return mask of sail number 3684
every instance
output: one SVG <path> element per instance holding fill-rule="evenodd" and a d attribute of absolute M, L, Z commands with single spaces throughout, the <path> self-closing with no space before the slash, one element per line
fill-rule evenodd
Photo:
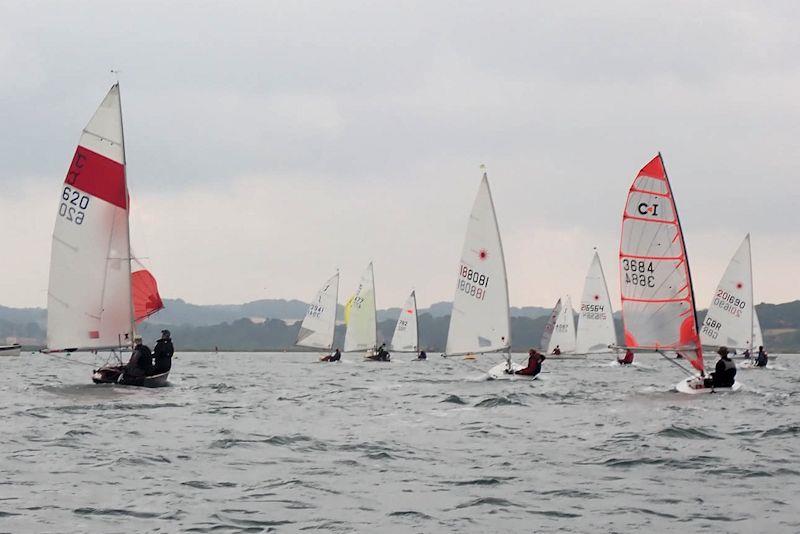
<path fill-rule="evenodd" d="M 59 215 L 76 224 L 81 225 L 84 220 L 85 212 L 89 205 L 90 197 L 81 193 L 80 191 L 75 190 L 68 186 L 65 186 L 62 195 L 62 201 L 59 207 Z"/>
<path fill-rule="evenodd" d="M 483 274 L 465 265 L 461 265 L 460 270 L 460 276 L 458 284 L 458 289 L 469 295 L 481 300 L 485 300 L 486 291 L 489 281 L 489 276 Z"/>
<path fill-rule="evenodd" d="M 622 259 L 622 266 L 625 273 L 625 283 L 643 287 L 655 288 L 655 282 L 653 262 L 648 262 L 641 260 Z"/>

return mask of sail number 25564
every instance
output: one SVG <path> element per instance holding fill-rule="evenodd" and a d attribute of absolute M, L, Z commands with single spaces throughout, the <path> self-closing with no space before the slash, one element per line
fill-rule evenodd
<path fill-rule="evenodd" d="M 59 215 L 76 224 L 81 225 L 84 220 L 85 212 L 89 205 L 90 197 L 68 186 L 65 186 L 62 195 L 62 201 L 59 207 Z"/>
<path fill-rule="evenodd" d="M 623 271 L 625 272 L 625 283 L 643 287 L 655 288 L 655 282 L 653 262 L 648 262 L 643 260 L 623 259 L 622 262 Z"/>
<path fill-rule="evenodd" d="M 460 276 L 458 284 L 458 289 L 469 295 L 484 301 L 489 281 L 489 276 L 483 274 L 465 265 L 461 265 L 460 270 Z"/>

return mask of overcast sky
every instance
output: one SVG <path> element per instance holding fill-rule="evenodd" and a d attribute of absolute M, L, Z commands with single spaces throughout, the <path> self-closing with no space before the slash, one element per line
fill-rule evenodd
<path fill-rule="evenodd" d="M 119 68 L 124 112 L 133 246 L 158 279 L 162 295 L 200 303 L 235 303 L 263 298 L 309 298 L 337 267 L 342 271 L 341 301 L 352 292 L 364 265 L 374 259 L 378 307 L 400 306 L 413 286 L 421 306 L 452 298 L 467 218 L 479 184 L 481 162 L 487 165 L 505 250 L 512 304 L 551 306 L 562 292 L 579 299 L 594 245 L 599 249 L 615 305 L 618 309 L 617 257 L 622 210 L 632 178 L 659 150 L 663 153 L 683 222 L 699 307 L 705 308 L 721 274 L 747 231 L 752 233 L 757 301 L 782 302 L 800 297 L 800 221 L 796 212 L 800 191 L 800 19 L 794 2 L 481 2 L 428 0 L 417 2 L 81 2 L 3 2 L 0 20 L 0 232 L 2 247 L 0 305 L 45 306 L 51 236 L 62 182 L 82 129 L 113 82 L 109 69 Z"/>

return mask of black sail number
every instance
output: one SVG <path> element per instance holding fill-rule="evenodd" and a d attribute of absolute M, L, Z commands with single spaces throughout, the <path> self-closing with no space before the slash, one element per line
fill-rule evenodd
<path fill-rule="evenodd" d="M 652 261 L 648 261 L 631 259 L 622 259 L 622 266 L 625 273 L 625 283 L 631 285 L 642 287 L 647 287 L 651 288 L 655 287 L 654 267 Z"/>
<path fill-rule="evenodd" d="M 65 219 L 78 225 L 82 224 L 85 218 L 85 211 L 88 207 L 90 203 L 90 197 L 74 189 L 69 186 L 65 186 L 62 192 L 62 200 L 59 207 L 59 216 L 64 217 Z"/>

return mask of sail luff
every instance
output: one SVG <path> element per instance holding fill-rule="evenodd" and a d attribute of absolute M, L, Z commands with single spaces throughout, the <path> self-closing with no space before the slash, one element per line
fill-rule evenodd
<path fill-rule="evenodd" d="M 119 81 L 116 85 L 119 95 L 119 117 L 122 140 L 123 176 L 125 187 L 126 211 L 126 215 L 124 219 L 126 229 L 127 245 L 127 256 L 125 260 L 128 272 L 128 280 L 132 280 L 132 258 L 130 236 L 130 196 L 127 179 L 127 162 L 125 145 L 124 126 Z M 131 333 L 130 346 L 133 347 L 136 334 L 135 313 L 132 291 L 132 284 L 129 284 L 130 292 L 129 306 L 130 318 L 130 331 Z"/>

